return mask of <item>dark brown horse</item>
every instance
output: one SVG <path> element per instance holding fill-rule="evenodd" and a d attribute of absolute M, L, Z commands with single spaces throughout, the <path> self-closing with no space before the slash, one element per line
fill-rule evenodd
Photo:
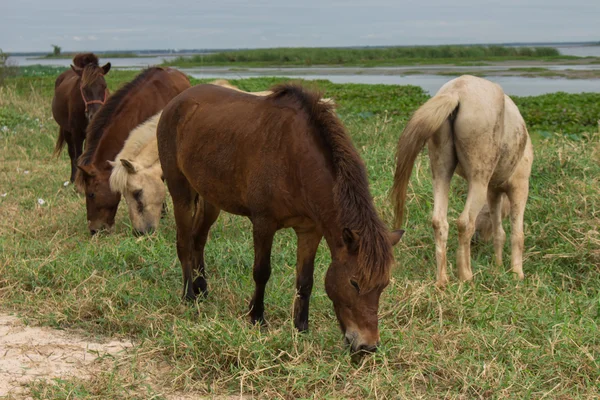
<path fill-rule="evenodd" d="M 320 95 L 293 85 L 279 85 L 269 97 L 259 97 L 212 85 L 200 85 L 187 90 L 172 101 L 164 110 L 157 129 L 159 157 L 173 202 L 177 229 L 177 251 L 183 269 L 184 297 L 191 299 L 207 293 L 203 254 L 209 230 L 221 210 L 248 217 L 252 221 L 255 257 L 253 271 L 255 291 L 250 304 L 250 315 L 252 323 L 263 322 L 265 288 L 271 272 L 270 255 L 274 233 L 281 228 L 294 228 L 298 238 L 296 292 L 294 319 L 296 328 L 301 331 L 308 329 L 309 300 L 313 285 L 314 258 L 322 236 L 326 239 L 333 261 L 327 272 L 325 285 L 346 340 L 354 351 L 373 351 L 379 342 L 377 313 L 380 295 L 388 283 L 393 254 L 392 247 L 401 237 L 402 231 L 389 232 L 377 215 L 369 190 L 365 167 L 344 128 L 329 104 L 319 103 Z"/>
<path fill-rule="evenodd" d="M 55 92 L 52 103 L 52 114 L 59 127 L 59 133 L 54 152 L 58 156 L 66 142 L 71 162 L 71 172 L 70 181 L 74 182 L 77 170 L 77 159 L 81 155 L 87 126 L 89 122 L 100 107 L 105 102 L 108 95 L 108 91 L 104 76 L 109 72 L 111 66 L 109 62 L 100 68 L 98 58 L 93 53 L 76 54 L 70 69 L 59 75 L 55 82 Z"/>
<path fill-rule="evenodd" d="M 92 235 L 101 229 L 111 229 L 114 224 L 114 219 L 120 200 L 120 194 L 112 192 L 109 185 L 109 179 L 112 169 L 110 163 L 121 150 L 130 132 L 137 126 L 164 108 L 169 101 L 190 86 L 187 76 L 175 69 L 154 67 L 144 71 L 110 97 L 106 103 L 95 116 L 87 130 L 85 151 L 80 158 L 78 166 L 85 190 L 88 227 Z"/>

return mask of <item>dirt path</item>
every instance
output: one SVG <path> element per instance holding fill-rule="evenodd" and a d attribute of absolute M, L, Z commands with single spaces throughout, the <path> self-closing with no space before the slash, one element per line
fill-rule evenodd
<path fill-rule="evenodd" d="M 114 354 L 127 351 L 133 344 L 129 342 L 115 341 L 104 343 L 97 343 L 74 334 L 43 327 L 33 327 L 24 325 L 18 318 L 4 314 L 0 314 L 0 398 L 9 394 L 17 398 L 25 396 L 26 391 L 23 385 L 37 379 L 50 379 L 60 377 L 66 378 L 70 376 L 81 377 L 90 376 L 94 371 L 94 361 L 99 357 L 109 354 Z"/>

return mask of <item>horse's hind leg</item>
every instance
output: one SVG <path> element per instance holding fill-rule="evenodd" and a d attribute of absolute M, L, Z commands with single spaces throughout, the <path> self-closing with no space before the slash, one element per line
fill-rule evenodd
<path fill-rule="evenodd" d="M 464 209 L 457 221 L 459 238 L 459 245 L 457 253 L 457 265 L 459 278 L 464 281 L 468 281 L 472 279 L 473 275 L 471 267 L 471 261 L 470 246 L 471 240 L 475 231 L 475 224 L 477 216 L 485 204 L 487 189 L 489 178 L 484 180 L 476 179 L 469 181 L 469 188 L 467 198 Z"/>
<path fill-rule="evenodd" d="M 524 221 L 524 211 L 528 196 L 528 189 L 529 183 L 527 178 L 518 180 L 510 184 L 508 192 L 508 196 L 511 206 L 510 214 L 511 222 L 511 258 L 512 270 L 518 279 L 524 279 L 524 274 L 522 265 L 523 261 L 524 241 L 523 225 Z"/>
<path fill-rule="evenodd" d="M 298 240 L 296 275 L 296 296 L 294 304 L 294 325 L 300 332 L 308 330 L 309 307 L 309 303 L 313 285 L 314 262 L 317 250 L 323 234 L 314 227 L 307 228 L 295 228 Z"/>
<path fill-rule="evenodd" d="M 196 296 L 192 281 L 192 241 L 193 239 L 192 232 L 195 202 L 196 194 L 191 187 L 184 176 L 179 173 L 175 173 L 166 181 L 173 200 L 174 213 L 177 230 L 177 253 L 182 267 L 183 277 L 183 298 L 190 300 L 195 300 Z"/>
<path fill-rule="evenodd" d="M 488 199 L 493 236 L 496 265 L 500 266 L 502 265 L 502 256 L 504 244 L 506 239 L 506 235 L 502 225 L 503 194 L 502 192 L 490 189 L 488 192 Z"/>
<path fill-rule="evenodd" d="M 255 291 L 249 306 L 251 322 L 264 324 L 264 297 L 266 285 L 270 277 L 271 271 L 270 259 L 272 244 L 274 235 L 277 229 L 276 223 L 268 219 L 258 218 L 252 219 L 253 225 L 253 234 L 255 258 L 253 268 L 253 276 L 255 283 Z"/>
<path fill-rule="evenodd" d="M 447 245 L 449 225 L 447 219 L 449 189 L 451 180 L 457 165 L 457 159 L 454 147 L 450 123 L 448 122 L 441 127 L 439 132 L 429 142 L 429 155 L 433 179 L 434 201 L 434 206 L 432 220 L 432 225 L 434 230 L 436 251 L 436 260 L 437 268 L 436 285 L 441 288 L 448 283 L 447 264 Z"/>
<path fill-rule="evenodd" d="M 202 293 L 204 297 L 208 294 L 205 276 L 204 250 L 210 228 L 216 220 L 219 214 L 220 210 L 211 204 L 208 203 L 201 198 L 198 198 L 195 212 L 193 225 L 192 229 L 193 247 L 191 258 L 192 267 L 196 273 L 192 286 L 194 295 Z"/>

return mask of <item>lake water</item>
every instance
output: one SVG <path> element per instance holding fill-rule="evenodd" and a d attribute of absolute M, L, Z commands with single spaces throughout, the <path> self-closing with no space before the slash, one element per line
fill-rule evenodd
<path fill-rule="evenodd" d="M 551 46 L 557 48 L 562 55 L 567 55 L 583 57 L 592 56 L 596 57 L 600 57 L 600 46 L 596 45 L 597 46 L 588 46 L 575 45 L 571 46 Z"/>
<path fill-rule="evenodd" d="M 262 74 L 249 71 L 235 72 L 208 73 L 190 69 L 184 71 L 191 76 L 201 79 L 214 79 L 218 78 L 233 79 L 241 79 L 262 76 L 278 76 L 296 79 L 317 80 L 322 79 L 337 83 L 385 84 L 390 85 L 412 85 L 419 86 L 432 95 L 445 83 L 452 79 L 452 77 L 436 75 L 392 75 L 350 74 L 290 74 L 283 71 L 276 74 Z M 581 79 L 547 78 L 540 77 L 532 78 L 513 76 L 486 76 L 486 78 L 501 85 L 507 94 L 519 96 L 531 96 L 562 91 L 567 93 L 600 92 L 600 79 Z"/>
<path fill-rule="evenodd" d="M 418 85 L 431 94 L 435 92 L 452 77 L 435 75 L 441 69 L 452 72 L 498 70 L 528 67 L 528 65 L 511 65 L 509 66 L 413 66 L 362 68 L 328 67 L 300 68 L 261 68 L 241 69 L 233 71 L 228 68 L 191 68 L 182 70 L 196 78 L 215 78 L 238 79 L 265 76 L 275 76 L 313 80 L 324 79 L 336 83 L 349 83 L 403 85 Z M 500 84 L 508 94 L 521 96 L 536 95 L 561 91 L 570 93 L 591 92 L 600 92 L 600 79 L 577 79 L 506 76 L 489 76 L 485 78 Z M 114 68 L 140 69 L 148 66 L 161 64 L 165 60 L 170 60 L 176 56 L 165 56 L 101 59 L 102 63 L 109 60 Z M 72 60 L 64 59 L 38 59 L 30 57 L 19 56 L 8 59 L 20 66 L 39 64 L 43 65 L 68 66 Z M 600 46 L 558 46 L 559 51 L 565 55 L 588 56 L 600 56 Z M 553 70 L 576 69 L 600 69 L 600 64 L 590 65 L 552 65 L 543 67 Z M 433 74 L 415 75 L 405 73 L 416 69 L 423 71 L 431 70 Z"/>

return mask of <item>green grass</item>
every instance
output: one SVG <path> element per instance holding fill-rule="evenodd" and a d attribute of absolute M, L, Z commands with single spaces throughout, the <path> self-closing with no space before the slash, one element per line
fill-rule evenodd
<path fill-rule="evenodd" d="M 182 67 L 205 66 L 303 66 L 322 65 L 371 66 L 394 65 L 429 64 L 481 63 L 483 61 L 573 59 L 577 57 L 561 56 L 557 49 L 545 47 L 513 47 L 476 45 L 472 46 L 428 46 L 410 47 L 364 48 L 357 49 L 347 48 L 279 48 L 240 50 L 203 55 L 183 56 L 171 61 L 166 61 L 164 65 L 174 65 Z"/>
<path fill-rule="evenodd" d="M 253 258 L 250 223 L 243 218 L 222 214 L 212 230 L 206 251 L 210 298 L 194 305 L 180 303 L 181 273 L 175 250 L 175 223 L 170 213 L 163 219 L 160 230 L 152 236 L 133 238 L 124 206 L 118 212 L 115 234 L 90 238 L 86 228 L 84 198 L 61 184 L 68 178 L 68 156 L 63 153 L 58 160 L 50 157 L 58 130 L 49 113 L 53 82 L 52 76 L 23 76 L 8 80 L 8 86 L 0 89 L 0 195 L 0 204 L 0 302 L 2 310 L 16 312 L 28 321 L 65 329 L 79 329 L 90 336 L 131 338 L 137 346 L 126 357 L 106 358 L 100 364 L 102 372 L 89 379 L 65 378 L 50 384 L 39 381 L 30 386 L 33 398 L 148 398 L 176 392 L 209 396 L 242 393 L 260 398 L 544 398 L 597 398 L 600 394 L 600 337 L 598 333 L 600 314 L 600 136 L 593 115 L 598 116 L 598 95 L 551 95 L 516 99 L 532 131 L 547 129 L 533 134 L 535 153 L 530 196 L 525 216 L 525 282 L 514 282 L 509 272 L 509 250 L 502 268 L 494 267 L 491 244 L 481 244 L 473 248 L 474 284 L 459 284 L 452 274 L 452 284 L 443 292 L 433 286 L 435 271 L 433 236 L 431 227 L 432 191 L 427 155 L 419 156 L 409 191 L 407 232 L 395 251 L 396 264 L 390 286 L 385 290 L 380 305 L 382 351 L 354 364 L 342 344 L 332 306 L 323 289 L 323 276 L 330 258 L 323 243 L 318 254 L 309 333 L 298 335 L 290 318 L 294 295 L 295 237 L 289 230 L 277 233 L 273 248 L 273 270 L 266 297 L 267 330 L 248 325 L 245 314 L 253 288 L 251 269 Z M 339 104 L 338 110 L 367 166 L 374 200 L 385 222 L 391 223 L 391 208 L 387 197 L 392 181 L 396 141 L 411 113 L 429 97 L 419 88 L 410 86 L 338 85 L 320 80 L 316 85 Z M 453 265 L 457 240 L 455 223 L 466 193 L 466 184 L 456 177 L 450 204 L 449 259 Z M 282 79 L 260 79 L 231 81 L 246 90 L 263 90 Z M 135 71 L 115 71 L 106 76 L 112 91 L 135 75 Z"/>

